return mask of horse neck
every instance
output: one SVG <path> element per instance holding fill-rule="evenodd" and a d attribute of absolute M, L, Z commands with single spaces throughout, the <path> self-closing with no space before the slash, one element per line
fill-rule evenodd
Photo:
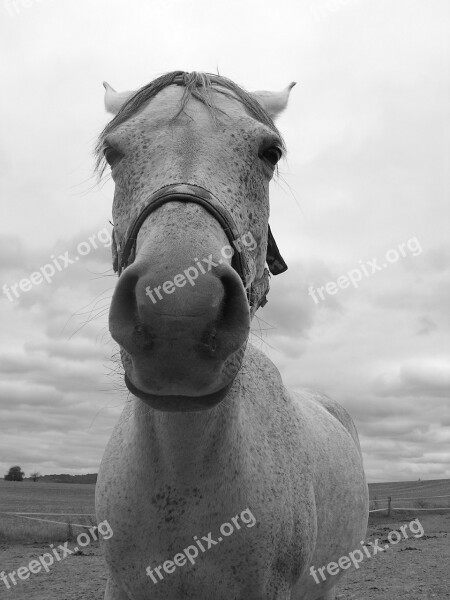
<path fill-rule="evenodd" d="M 238 375 L 226 399 L 217 406 L 209 410 L 183 413 L 148 410 L 146 406 L 140 402 L 134 408 L 134 422 L 138 438 L 146 447 L 145 452 L 151 454 L 153 464 L 167 476 L 170 472 L 176 478 L 190 478 L 194 476 L 204 476 L 213 471 L 217 471 L 220 464 L 239 454 L 239 440 L 243 440 L 239 433 L 239 422 L 240 400 L 238 391 L 240 388 Z"/>

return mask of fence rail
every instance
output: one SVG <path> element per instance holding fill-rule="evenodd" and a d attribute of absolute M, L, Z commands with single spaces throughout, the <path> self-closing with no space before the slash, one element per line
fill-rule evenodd
<path fill-rule="evenodd" d="M 435 498 L 439 498 L 450 497 L 450 493 L 449 495 L 428 496 L 414 497 L 390 497 L 392 501 L 393 500 L 427 500 Z M 370 502 L 386 501 L 390 498 L 388 497 L 384 498 L 375 498 L 368 501 Z"/>
<path fill-rule="evenodd" d="M 378 508 L 369 510 L 369 513 L 382 512 L 387 511 L 387 516 L 390 516 L 392 511 L 398 510 L 399 511 L 425 511 L 446 510 L 450 510 L 450 506 L 442 507 L 410 507 L 403 507 L 393 506 L 392 503 L 400 500 L 405 501 L 405 500 L 413 502 L 416 501 L 429 501 L 438 498 L 450 498 L 450 495 L 439 495 L 437 496 L 406 497 L 399 497 L 375 498 L 370 499 L 369 503 L 387 502 L 387 506 L 384 508 Z"/>
<path fill-rule="evenodd" d="M 0 514 L 3 514 L 15 517 L 36 521 L 55 524 L 59 524 L 67 527 L 69 525 L 73 527 L 88 528 L 88 529 L 93 527 L 93 525 L 84 525 L 75 523 L 71 523 L 64 521 L 58 521 L 34 517 L 30 517 L 29 515 L 52 516 L 59 516 L 63 517 L 70 516 L 74 516 L 95 517 L 95 514 L 87 513 L 42 513 L 38 512 L 34 513 L 26 512 L 8 512 L 0 511 Z"/>
<path fill-rule="evenodd" d="M 387 506 L 383 508 L 370 509 L 368 514 L 387 511 L 387 516 L 390 516 L 392 512 L 396 510 L 403 511 L 425 511 L 450 510 L 450 506 L 444 507 L 404 507 L 392 506 L 392 502 L 399 500 L 417 501 L 424 500 L 432 500 L 436 498 L 450 498 L 450 495 L 438 495 L 438 496 L 402 497 L 372 498 L 369 503 L 387 502 Z M 38 512 L 34 513 L 28 512 L 8 512 L 0 511 L 0 514 L 3 514 L 36 521 L 63 525 L 65 526 L 70 525 L 75 527 L 86 528 L 92 527 L 92 525 L 85 525 L 39 518 L 28 515 L 50 516 L 54 516 L 69 517 L 74 516 L 95 517 L 96 515 L 92 513 L 50 513 Z"/>

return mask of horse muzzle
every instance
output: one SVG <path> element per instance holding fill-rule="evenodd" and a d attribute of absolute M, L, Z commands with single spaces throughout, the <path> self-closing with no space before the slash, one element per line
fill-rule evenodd
<path fill-rule="evenodd" d="M 188 406 L 195 406 L 195 410 L 213 405 L 221 400 L 239 371 L 250 329 L 250 319 L 258 307 L 264 304 L 268 288 L 268 270 L 258 281 L 251 281 L 250 271 L 245 253 L 235 252 L 231 260 L 222 260 L 218 247 L 212 249 L 207 266 L 197 262 L 186 269 L 185 241 L 181 236 L 177 243 L 159 236 L 148 235 L 136 256 L 136 244 L 139 232 L 151 213 L 169 203 L 187 203 L 202 207 L 212 217 L 231 244 L 241 236 L 233 219 L 221 202 L 205 189 L 189 184 L 170 184 L 153 193 L 127 229 L 121 241 L 114 235 L 115 268 L 120 276 L 113 296 L 110 313 L 110 333 L 122 348 L 122 359 L 126 373 L 125 382 L 132 393 L 156 408 L 164 410 L 189 410 Z M 286 268 L 269 230 L 267 259 L 274 270 Z M 179 273 L 169 281 L 167 277 L 169 266 L 172 274 L 179 267 Z"/>

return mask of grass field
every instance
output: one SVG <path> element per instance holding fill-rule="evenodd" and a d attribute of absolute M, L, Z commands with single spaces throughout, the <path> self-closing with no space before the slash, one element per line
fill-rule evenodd
<path fill-rule="evenodd" d="M 7 482 L 0 479 L 0 542 L 34 542 L 63 541 L 69 539 L 67 522 L 85 525 L 95 524 L 95 517 L 76 516 L 94 513 L 94 501 L 95 485 L 85 484 L 70 484 L 35 482 Z M 392 496 L 392 506 L 421 508 L 442 507 L 450 507 L 450 479 L 407 482 L 396 482 L 369 484 L 370 499 L 377 501 L 371 504 L 371 509 L 387 507 L 386 497 Z M 29 515 L 29 517 L 57 521 L 61 523 L 44 523 L 16 516 L 4 514 L 9 512 L 56 513 L 65 516 L 39 514 Z M 80 528 L 72 528 L 75 535 L 83 530 Z M 449 497 L 432 499 L 432 496 L 445 496 Z M 419 498 L 419 500 L 409 500 L 409 498 Z M 408 498 L 400 501 L 395 498 Z"/>
<path fill-rule="evenodd" d="M 369 485 L 370 497 L 386 498 L 388 496 L 395 498 L 418 497 L 420 496 L 427 497 L 443 495 L 450 495 L 450 479 L 445 479 L 441 480 L 427 480 L 421 481 L 399 482 L 375 483 Z"/>
<path fill-rule="evenodd" d="M 388 505 L 387 498 L 391 496 L 391 508 L 406 508 L 425 509 L 450 508 L 450 479 L 436 480 L 405 482 L 392 482 L 369 484 L 370 499 L 373 500 L 370 504 L 370 509 L 378 509 L 387 508 Z M 450 511 L 442 511 L 445 513 Z"/>
<path fill-rule="evenodd" d="M 88 525 L 96 524 L 95 517 L 74 516 L 94 513 L 94 501 L 95 485 L 83 484 L 69 484 L 30 482 L 8 482 L 0 479 L 0 542 L 29 542 L 64 541 L 69 538 L 67 522 Z M 38 522 L 27 518 L 4 514 L 10 512 L 47 513 L 63 514 L 65 516 L 32 514 L 28 517 L 57 521 L 63 524 Z M 81 532 L 82 528 L 73 528 L 75 534 Z"/>

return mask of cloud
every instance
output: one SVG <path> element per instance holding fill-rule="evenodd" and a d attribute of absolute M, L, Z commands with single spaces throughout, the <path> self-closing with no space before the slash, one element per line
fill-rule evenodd
<path fill-rule="evenodd" d="M 293 79 L 299 81 L 279 122 L 290 152 L 281 166 L 282 180 L 271 191 L 271 225 L 290 270 L 272 280 L 267 304 L 253 323 L 253 340 L 273 359 L 289 389 L 316 388 L 336 398 L 350 411 L 359 429 L 369 481 L 450 477 L 447 459 L 450 425 L 448 395 L 449 269 L 448 147 L 445 126 L 450 82 L 445 65 L 448 22 L 448 3 L 438 0 L 429 5 L 413 0 L 336 2 L 332 6 L 324 0 L 274 4 L 232 2 L 222 6 L 201 1 L 157 3 L 132 0 L 125 13 L 118 0 L 94 3 L 37 2 L 10 17 L 5 9 L 0 25 L 5 61 L 0 109 L 7 116 L 0 146 L 0 179 L 5 209 L 0 226 L 0 283 L 20 289 L 19 298 L 0 295 L 2 338 L 0 369 L 1 468 L 18 463 L 28 472 L 95 472 L 111 431 L 126 397 L 119 365 L 110 358 L 117 351 L 108 334 L 107 311 L 115 281 L 109 248 L 102 244 L 60 271 L 53 261 L 68 252 L 73 261 L 78 246 L 109 224 L 113 194 L 112 181 L 94 185 L 92 147 L 106 120 L 101 82 L 106 79 L 119 89 L 136 89 L 161 73 L 180 68 L 223 73 L 249 89 L 280 89 Z M 424 252 L 406 256 L 371 276 L 316 303 L 307 290 L 322 287 L 377 257 L 381 264 L 387 252 L 415 236 Z M 23 292 L 19 282 L 49 264 L 55 266 L 55 275 Z M 148 22 L 160 24 L 148 37 Z M 185 44 L 187 30 L 194 43 Z"/>
<path fill-rule="evenodd" d="M 418 331 L 418 335 L 426 335 L 437 329 L 437 324 L 432 319 L 425 315 L 421 315 L 417 318 L 418 324 L 419 322 L 420 327 Z"/>
<path fill-rule="evenodd" d="M 375 387 L 377 394 L 387 396 L 410 396 L 414 395 L 438 397 L 447 397 L 450 389 L 450 363 L 449 359 L 436 357 L 437 358 L 429 358 L 425 357 L 424 359 L 411 361 L 387 372 L 380 375 L 375 382 Z"/>

